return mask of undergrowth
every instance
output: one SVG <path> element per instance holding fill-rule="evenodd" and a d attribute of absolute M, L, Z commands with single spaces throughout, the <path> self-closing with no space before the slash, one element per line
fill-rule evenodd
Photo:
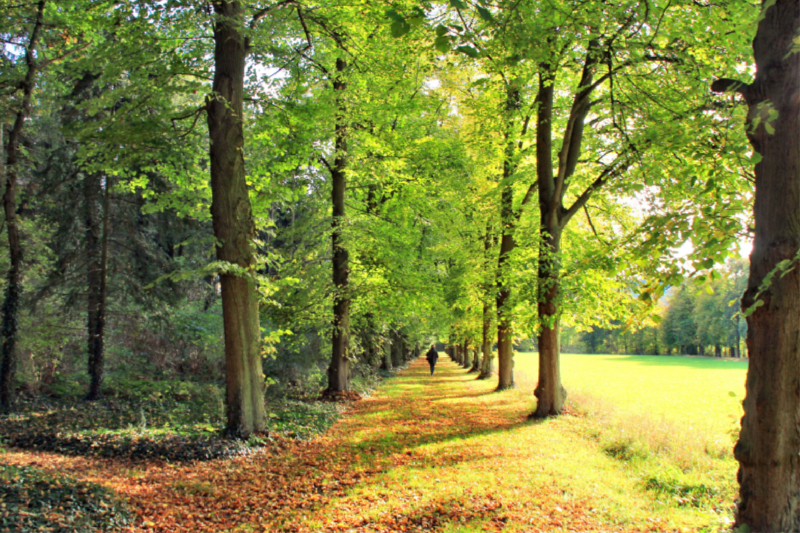
<path fill-rule="evenodd" d="M 24 532 L 40 531 L 80 533 L 111 532 L 132 524 L 133 520 L 127 508 L 107 490 L 97 485 L 78 481 L 68 477 L 45 475 L 33 468 L 0 464 L 0 532 Z"/>
<path fill-rule="evenodd" d="M 307 440 L 327 430 L 340 416 L 344 409 L 344 404 L 320 401 L 319 391 L 297 391 L 290 397 L 267 398 L 268 435 L 243 441 L 224 438 L 224 392 L 217 384 L 173 380 L 153 381 L 128 377 L 111 376 L 104 387 L 104 398 L 94 402 L 84 401 L 81 388 L 62 383 L 52 389 L 48 395 L 23 395 L 15 413 L 0 416 L 0 439 L 6 446 L 75 455 L 182 461 L 206 460 L 246 455 L 272 444 L 272 437 Z M 376 376 L 360 376 L 355 384 L 360 394 L 365 395 L 375 388 L 380 378 Z"/>

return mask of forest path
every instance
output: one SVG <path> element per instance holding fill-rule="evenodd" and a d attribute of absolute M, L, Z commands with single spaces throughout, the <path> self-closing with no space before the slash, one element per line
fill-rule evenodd
<path fill-rule="evenodd" d="M 655 517 L 654 502 L 626 475 L 621 465 L 601 452 L 596 445 L 574 430 L 575 416 L 530 423 L 526 418 L 531 409 L 530 391 L 513 390 L 493 393 L 494 380 L 481 381 L 444 357 L 431 377 L 426 360 L 420 358 L 381 386 L 374 396 L 353 404 L 343 418 L 325 435 L 305 443 L 289 443 L 268 452 L 245 458 L 178 465 L 57 456 L 53 454 L 10 451 L 5 460 L 71 475 L 83 480 L 102 484 L 124 495 L 139 518 L 133 531 L 177 532 L 322 531 L 382 532 L 405 531 L 578 531 L 679 531 Z"/>

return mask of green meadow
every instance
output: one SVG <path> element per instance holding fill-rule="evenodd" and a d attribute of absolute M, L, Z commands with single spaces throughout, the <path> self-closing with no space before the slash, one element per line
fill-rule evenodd
<path fill-rule="evenodd" d="M 645 416 L 657 421 L 663 421 L 703 435 L 711 444 L 730 445 L 732 431 L 738 431 L 739 421 L 743 413 L 741 403 L 743 399 L 747 366 L 747 360 L 730 360 L 701 357 L 562 354 L 562 378 L 570 396 L 590 407 L 599 402 L 611 407 L 620 414 Z M 516 355 L 516 368 L 521 375 L 518 381 L 527 384 L 538 375 L 538 355 L 534 353 L 521 353 Z"/>
<path fill-rule="evenodd" d="M 581 418 L 580 432 L 599 441 L 607 454 L 624 462 L 638 475 L 643 486 L 671 500 L 670 504 L 709 510 L 723 515 L 728 512 L 736 496 L 735 475 L 737 465 L 731 454 L 738 432 L 744 394 L 747 362 L 700 357 L 563 354 L 562 359 L 562 379 L 568 394 L 569 407 Z M 533 390 L 538 374 L 538 354 L 520 353 L 515 355 L 515 374 L 518 387 Z"/>

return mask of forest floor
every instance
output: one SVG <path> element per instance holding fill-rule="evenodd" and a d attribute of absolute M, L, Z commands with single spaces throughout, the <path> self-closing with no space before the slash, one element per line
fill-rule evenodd
<path fill-rule="evenodd" d="M 518 531 L 544 532 L 567 531 L 681 531 L 716 530 L 715 516 L 661 502 L 657 494 L 647 490 L 625 462 L 608 455 L 582 428 L 579 416 L 569 415 L 537 422 L 526 419 L 533 405 L 529 390 L 518 389 L 495 393 L 493 380 L 481 381 L 445 358 L 432 377 L 423 358 L 384 383 L 373 396 L 352 404 L 345 416 L 323 435 L 309 441 L 277 440 L 259 453 L 245 457 L 188 463 L 77 457 L 10 449 L 1 454 L 2 462 L 99 485 L 120 495 L 136 517 L 131 532 L 265 532 Z"/>

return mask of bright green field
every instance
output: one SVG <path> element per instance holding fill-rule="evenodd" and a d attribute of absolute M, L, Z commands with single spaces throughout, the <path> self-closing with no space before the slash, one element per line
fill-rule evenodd
<path fill-rule="evenodd" d="M 735 479 L 737 464 L 732 455 L 732 448 L 738 433 L 744 396 L 747 362 L 697 357 L 591 355 L 563 354 L 562 359 L 562 382 L 568 393 L 568 405 L 579 414 L 589 415 L 580 418 L 579 430 L 583 435 L 596 439 L 607 454 L 624 462 L 645 488 L 655 492 L 658 498 L 672 506 L 696 508 L 724 526 L 730 519 L 737 490 Z M 515 355 L 515 380 L 520 388 L 534 390 L 538 375 L 538 353 L 520 353 Z"/>
<path fill-rule="evenodd" d="M 621 412 L 633 412 L 645 414 L 654 419 L 664 419 L 690 431 L 696 430 L 727 444 L 732 443 L 731 431 L 736 428 L 743 413 L 741 403 L 744 396 L 747 361 L 736 361 L 699 357 L 563 354 L 562 359 L 562 379 L 570 397 L 608 403 Z M 538 375 L 538 355 L 534 353 L 521 353 L 516 356 L 515 368 L 523 375 L 520 379 L 527 382 Z"/>

